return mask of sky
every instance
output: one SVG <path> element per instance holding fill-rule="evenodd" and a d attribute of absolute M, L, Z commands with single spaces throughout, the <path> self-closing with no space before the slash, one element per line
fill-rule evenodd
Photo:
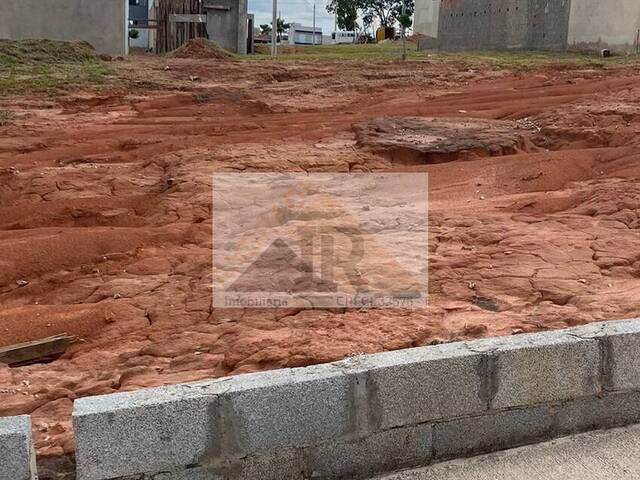
<path fill-rule="evenodd" d="M 313 22 L 313 0 L 278 0 L 278 8 L 281 13 L 281 17 L 288 23 L 300 23 L 306 26 L 312 26 Z M 248 13 L 255 13 L 255 24 L 257 27 L 262 24 L 271 22 L 272 14 L 272 0 L 249 0 Z M 323 34 L 328 35 L 333 32 L 334 26 L 334 17 L 326 11 L 326 6 L 327 0 L 316 0 L 316 26 L 322 28 Z"/>

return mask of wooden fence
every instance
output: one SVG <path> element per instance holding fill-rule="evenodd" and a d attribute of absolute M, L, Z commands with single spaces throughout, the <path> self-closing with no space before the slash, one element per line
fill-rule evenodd
<path fill-rule="evenodd" d="M 206 23 L 190 21 L 176 21 L 176 15 L 184 15 L 188 16 L 199 15 L 205 15 L 202 0 L 159 0 L 156 15 L 157 22 L 156 53 L 165 53 L 174 50 L 192 39 L 202 37 L 207 38 Z"/>

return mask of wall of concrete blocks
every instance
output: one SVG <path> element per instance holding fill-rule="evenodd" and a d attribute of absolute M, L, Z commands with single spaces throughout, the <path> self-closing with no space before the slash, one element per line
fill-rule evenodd
<path fill-rule="evenodd" d="M 236 376 L 215 380 L 75 400 L 73 417 L 78 480 L 125 479 L 129 480 L 316 479 L 363 478 L 382 472 L 523 445 L 573 433 L 640 422 L 640 319 L 596 324 L 559 331 L 446 344 L 357 357 L 330 364 Z M 22 454 L 10 458 L 8 464 L 28 465 Z"/>
<path fill-rule="evenodd" d="M 128 53 L 128 0 L 0 0 L 0 37 L 15 40 L 30 38 L 89 42 L 100 53 L 116 54 L 123 55 Z"/>
<path fill-rule="evenodd" d="M 495 49 L 558 50 L 566 49 L 570 14 L 570 0 L 449 0 L 441 2 L 438 30 L 438 47 L 445 50 Z"/>

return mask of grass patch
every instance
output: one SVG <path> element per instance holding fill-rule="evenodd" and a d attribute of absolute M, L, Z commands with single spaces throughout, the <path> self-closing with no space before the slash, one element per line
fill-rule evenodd
<path fill-rule="evenodd" d="M 530 51 L 515 51 L 476 51 L 454 52 L 431 52 L 431 58 L 443 61 L 466 63 L 471 66 L 488 67 L 499 69 L 521 70 L 525 71 L 541 67 L 552 67 L 556 66 L 600 68 L 617 62 L 621 57 L 605 59 L 595 54 L 574 52 Z"/>
<path fill-rule="evenodd" d="M 538 51 L 482 51 L 442 52 L 435 50 L 417 51 L 417 43 L 406 41 L 407 59 L 411 61 L 425 61 L 462 63 L 471 67 L 518 70 L 529 70 L 542 67 L 566 66 L 576 68 L 582 67 L 601 68 L 611 65 L 638 63 L 639 57 L 635 55 L 625 56 L 616 56 L 605 59 L 594 53 Z M 368 62 L 385 61 L 400 61 L 402 54 L 402 41 L 387 41 L 377 44 L 343 44 L 339 45 L 293 46 L 285 45 L 280 48 L 278 59 L 282 61 L 364 61 Z M 244 57 L 250 60 L 265 60 L 271 58 L 268 53 L 270 45 L 260 45 L 261 50 L 267 54 L 252 55 Z"/>
<path fill-rule="evenodd" d="M 3 127 L 8 125 L 12 123 L 14 119 L 14 116 L 12 112 L 4 110 L 0 110 L 0 127 Z"/>
<path fill-rule="evenodd" d="M 349 44 L 327 45 L 278 45 L 278 59 L 283 61 L 381 61 L 401 60 L 402 52 L 402 41 L 388 41 L 377 44 Z M 424 52 L 417 52 L 416 43 L 406 41 L 407 59 L 424 58 Z M 254 60 L 262 60 L 271 58 L 269 54 L 270 45 L 260 45 L 259 49 L 267 54 L 250 55 L 244 58 Z"/>
<path fill-rule="evenodd" d="M 110 71 L 106 64 L 100 60 L 91 46 L 84 42 L 67 42 L 47 40 L 0 40 L 0 96 L 37 93 L 46 93 L 53 94 L 81 86 L 100 82 Z"/>

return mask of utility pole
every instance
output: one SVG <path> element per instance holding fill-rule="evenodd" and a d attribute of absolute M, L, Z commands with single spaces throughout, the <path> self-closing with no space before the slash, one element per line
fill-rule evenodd
<path fill-rule="evenodd" d="M 316 43 L 316 4 L 314 0 L 313 9 L 313 25 L 312 44 L 315 45 Z"/>
<path fill-rule="evenodd" d="M 276 58 L 277 54 L 277 0 L 273 0 L 272 22 L 271 43 L 272 41 L 271 50 L 271 55 Z"/>

